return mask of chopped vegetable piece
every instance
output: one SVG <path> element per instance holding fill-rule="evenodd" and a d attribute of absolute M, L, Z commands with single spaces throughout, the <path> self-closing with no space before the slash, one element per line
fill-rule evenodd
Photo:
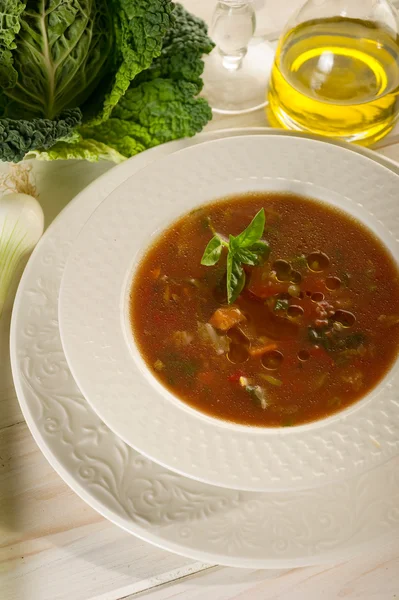
<path fill-rule="evenodd" d="M 239 383 L 241 387 L 247 387 L 249 384 L 249 379 L 247 377 L 241 376 L 239 378 Z"/>
<path fill-rule="evenodd" d="M 197 322 L 198 332 L 201 339 L 205 341 L 210 341 L 216 351 L 216 353 L 220 355 L 228 352 L 230 347 L 230 341 L 228 337 L 224 335 L 219 335 L 213 326 L 209 323 L 204 324 Z"/>
<path fill-rule="evenodd" d="M 277 349 L 277 344 L 268 342 L 270 343 L 268 343 L 263 345 L 255 346 L 251 345 L 249 349 L 249 354 L 253 357 L 262 356 L 268 352 Z"/>
<path fill-rule="evenodd" d="M 280 311 L 287 310 L 289 305 L 289 300 L 285 299 L 277 299 L 274 307 L 274 311 Z"/>
<path fill-rule="evenodd" d="M 233 306 L 229 307 L 224 307 L 217 309 L 208 322 L 214 327 L 222 331 L 227 331 L 239 323 L 246 320 L 246 317 L 242 313 L 238 307 Z"/>
<path fill-rule="evenodd" d="M 345 287 L 349 287 L 351 283 L 351 276 L 348 272 L 344 272 L 341 277 L 342 282 L 344 286 Z"/>
<path fill-rule="evenodd" d="M 382 323 L 383 325 L 387 327 L 391 327 L 395 326 L 399 324 L 399 316 L 397 315 L 388 315 L 388 316 L 383 314 L 378 317 L 378 321 Z"/>
<path fill-rule="evenodd" d="M 288 288 L 288 290 L 287 290 L 291 297 L 299 297 L 300 295 L 301 289 L 300 291 L 300 286 L 295 284 L 291 284 Z"/>
<path fill-rule="evenodd" d="M 200 281 L 198 279 L 192 278 L 190 278 L 186 281 L 189 283 L 193 286 L 197 288 L 198 290 L 201 286 Z"/>
<path fill-rule="evenodd" d="M 299 268 L 306 268 L 307 266 L 307 261 L 306 257 L 302 254 L 294 257 L 289 261 L 294 267 Z"/>
<path fill-rule="evenodd" d="M 365 335 L 359 331 L 354 333 L 350 334 L 345 337 L 334 340 L 334 345 L 333 350 L 339 351 L 341 350 L 358 349 L 365 344 L 366 340 Z"/>
<path fill-rule="evenodd" d="M 321 347 L 328 351 L 332 349 L 331 340 L 326 334 L 325 330 L 320 329 L 320 330 L 313 327 L 308 327 L 308 337 L 309 341 L 313 344 Z"/>
<path fill-rule="evenodd" d="M 244 375 L 242 371 L 238 371 L 228 376 L 228 381 L 235 383 L 237 383 L 241 380 L 239 379 L 244 376 Z"/>
<path fill-rule="evenodd" d="M 260 377 L 264 380 L 268 382 L 270 384 L 274 386 L 279 387 L 282 385 L 282 381 L 279 379 L 270 375 L 260 374 Z"/>
<path fill-rule="evenodd" d="M 182 347 L 187 346 L 193 341 L 194 337 L 194 336 L 186 331 L 175 331 L 172 336 L 172 338 L 174 342 L 177 347 Z"/>
<path fill-rule="evenodd" d="M 170 375 L 173 379 L 178 378 L 186 377 L 191 378 L 196 374 L 199 368 L 199 364 L 194 360 L 185 357 L 180 354 L 176 353 L 172 351 L 166 356 L 164 358 L 165 369 Z"/>
<path fill-rule="evenodd" d="M 342 334 L 342 331 L 336 331 L 333 327 L 329 330 L 324 328 L 320 328 L 308 327 L 308 338 L 311 343 L 324 349 L 329 352 L 338 352 L 350 349 L 356 349 L 365 343 L 365 336 L 360 332 L 355 332 L 348 335 Z"/>
<path fill-rule="evenodd" d="M 264 390 L 261 386 L 257 385 L 248 385 L 245 387 L 245 391 L 256 401 L 256 403 L 260 405 L 262 409 L 267 409 L 268 405 L 265 395 L 265 391 Z"/>
<path fill-rule="evenodd" d="M 268 277 L 271 275 L 260 268 L 253 270 L 248 288 L 249 292 L 258 298 L 266 299 L 277 294 L 287 293 L 289 282 L 282 282 L 274 281 Z"/>
<path fill-rule="evenodd" d="M 167 303 L 170 301 L 170 286 L 168 283 L 165 287 L 164 293 L 163 296 L 164 302 Z"/>
<path fill-rule="evenodd" d="M 154 364 L 154 368 L 158 371 L 160 371 L 164 369 L 165 368 L 165 364 L 160 360 L 156 360 Z"/>

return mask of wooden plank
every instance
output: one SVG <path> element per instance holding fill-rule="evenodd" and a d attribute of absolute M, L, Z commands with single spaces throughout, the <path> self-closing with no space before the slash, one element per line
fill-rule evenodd
<path fill-rule="evenodd" d="M 139 598 L 155 600 L 332 600 L 393 600 L 399 597 L 399 539 L 368 554 L 337 565 L 287 570 L 272 570 L 268 571 L 258 570 L 250 571 L 228 568 L 218 568 L 202 572 L 174 583 L 150 590 L 144 594 L 128 596 L 125 600 L 135 600 Z"/>
<path fill-rule="evenodd" d="M 191 565 L 193 561 L 158 549 L 128 534 L 104 519 L 79 498 L 58 476 L 37 448 L 25 424 L 20 424 L 2 429 L 0 436 L 0 600 L 84 600 L 108 593 L 112 599 L 121 597 L 118 589 L 157 577 L 162 579 L 167 573 L 181 573 L 184 568 Z"/>

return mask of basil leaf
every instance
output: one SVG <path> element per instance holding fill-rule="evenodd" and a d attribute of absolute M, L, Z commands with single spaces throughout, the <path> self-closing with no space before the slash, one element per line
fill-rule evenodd
<path fill-rule="evenodd" d="M 260 258 L 258 254 L 252 251 L 252 246 L 250 251 L 250 249 L 244 249 L 246 248 L 236 250 L 234 254 L 235 254 L 236 259 L 238 259 L 242 264 L 246 264 L 251 266 L 255 266 L 259 264 L 259 262 Z"/>
<path fill-rule="evenodd" d="M 274 311 L 280 311 L 287 310 L 289 306 L 289 301 L 286 299 L 277 299 L 274 309 Z"/>
<path fill-rule="evenodd" d="M 327 351 L 332 350 L 332 343 L 330 338 L 326 335 L 326 331 L 322 329 L 317 329 L 313 327 L 308 327 L 308 339 L 313 345 L 317 345 L 323 348 Z"/>
<path fill-rule="evenodd" d="M 239 248 L 239 244 L 237 242 L 237 237 L 234 236 L 230 234 L 229 237 L 229 249 L 233 252 L 234 252 Z"/>
<path fill-rule="evenodd" d="M 245 274 L 242 266 L 240 262 L 236 258 L 233 252 L 229 251 L 227 259 L 227 293 L 228 305 L 235 301 L 241 292 L 245 284 Z"/>
<path fill-rule="evenodd" d="M 269 246 L 266 242 L 260 239 L 263 234 L 265 225 L 265 213 L 263 207 L 255 216 L 245 230 L 236 236 L 230 235 L 228 242 L 217 234 L 211 239 L 206 248 L 201 260 L 201 264 L 207 266 L 212 266 L 216 264 L 221 256 L 223 246 L 228 247 L 227 264 L 227 299 L 229 304 L 234 302 L 244 287 L 246 278 L 243 265 L 255 266 L 260 264 L 264 259 L 268 257 L 270 251 Z"/>
<path fill-rule="evenodd" d="M 356 350 L 367 341 L 364 334 L 360 332 L 355 332 L 346 336 L 346 337 L 334 340 L 335 344 L 333 347 L 333 350 L 341 351 L 342 350 Z"/>
<path fill-rule="evenodd" d="M 263 260 L 267 259 L 270 253 L 270 247 L 269 245 L 266 241 L 260 240 L 251 245 L 249 249 L 253 252 L 258 254 L 258 255 L 262 257 Z"/>
<path fill-rule="evenodd" d="M 255 216 L 251 222 L 246 229 L 234 238 L 234 247 L 247 248 L 251 246 L 256 242 L 258 242 L 263 234 L 265 225 L 265 213 L 263 207 Z"/>
<path fill-rule="evenodd" d="M 223 246 L 222 242 L 218 236 L 214 236 L 210 241 L 206 247 L 203 255 L 201 260 L 201 264 L 207 266 L 212 266 L 216 264 L 220 258 Z"/>

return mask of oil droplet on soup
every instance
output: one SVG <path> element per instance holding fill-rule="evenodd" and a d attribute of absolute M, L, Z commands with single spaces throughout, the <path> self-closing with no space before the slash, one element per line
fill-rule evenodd
<path fill-rule="evenodd" d="M 315 200 L 288 194 L 252 193 L 226 198 L 199 208 L 181 218 L 164 231 L 149 249 L 138 267 L 131 287 L 130 310 L 133 335 L 148 368 L 176 397 L 213 417 L 253 426 L 294 426 L 326 417 L 353 404 L 379 383 L 396 360 L 399 346 L 399 273 L 395 261 L 384 245 L 369 229 L 342 211 Z M 258 224 L 245 239 L 240 235 L 263 208 L 265 217 L 264 231 Z M 230 234 L 238 239 L 239 251 L 230 247 Z M 227 273 L 227 257 L 229 252 L 232 268 Z M 233 288 L 237 296 L 228 304 Z M 267 256 L 265 241 L 271 249 Z M 206 250 L 207 259 L 201 265 Z"/>

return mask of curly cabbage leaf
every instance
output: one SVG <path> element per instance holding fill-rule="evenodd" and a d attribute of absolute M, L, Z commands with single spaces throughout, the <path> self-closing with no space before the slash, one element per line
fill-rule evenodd
<path fill-rule="evenodd" d="M 207 34 L 207 27 L 204 21 L 185 10 L 182 5 L 176 4 L 173 14 L 174 20 L 173 24 L 164 37 L 161 55 L 153 61 L 150 68 L 143 72 L 134 80 L 133 85 L 138 85 L 144 81 L 161 78 L 169 78 L 173 80 L 184 80 L 189 81 L 197 85 L 198 94 L 203 85 L 201 78 L 204 66 L 201 56 L 210 52 L 213 48 L 214 44 Z"/>
<path fill-rule="evenodd" d="M 204 65 L 201 56 L 211 51 L 214 45 L 207 35 L 207 28 L 204 22 L 186 11 L 181 5 L 177 4 L 173 14 L 175 20 L 165 36 L 161 56 L 153 62 L 150 68 L 137 77 L 112 111 L 111 118 L 96 126 L 84 126 L 79 129 L 84 139 L 94 140 L 110 146 L 126 157 L 130 157 L 144 150 L 175 139 L 192 136 L 201 131 L 213 115 L 207 101 L 196 97 L 202 87 L 201 75 Z"/>
<path fill-rule="evenodd" d="M 190 82 L 165 79 L 156 79 L 152 81 L 145 82 L 136 88 L 130 88 L 126 93 L 112 113 L 112 117 L 97 127 L 82 127 L 80 131 L 84 137 L 91 138 L 109 145 L 117 150 L 126 157 L 130 157 L 148 148 L 179 138 L 190 137 L 202 130 L 211 117 L 211 111 L 206 101 L 201 98 L 196 98 L 197 86 Z"/>
<path fill-rule="evenodd" d="M 160 55 L 163 42 L 165 35 L 172 23 L 171 17 L 173 6 L 170 0 L 120 0 L 111 0 L 120 7 L 116 12 L 118 19 L 116 25 L 116 34 L 117 46 L 123 58 L 122 62 L 116 73 L 111 91 L 106 96 L 100 120 L 106 120 L 110 115 L 112 110 L 124 94 L 135 77 L 144 70 L 149 68 L 154 58 Z"/>
<path fill-rule="evenodd" d="M 0 120 L 0 160 L 4 161 L 17 162 L 23 159 L 26 154 L 32 150 L 39 148 L 46 150 L 55 144 L 57 140 L 70 138 L 73 134 L 76 128 L 81 122 L 81 112 L 79 108 L 66 110 L 54 120 L 47 119 L 17 120 L 9 119 L 5 118 Z"/>
<path fill-rule="evenodd" d="M 58 159 L 66 160 L 71 159 L 79 159 L 86 160 L 90 162 L 96 162 L 99 160 L 105 160 L 117 163 L 123 162 L 126 158 L 114 148 L 95 140 L 87 139 L 83 139 L 78 134 L 75 139 L 67 142 L 60 141 L 46 151 L 40 150 L 32 150 L 24 158 L 36 158 L 47 161 Z"/>
<path fill-rule="evenodd" d="M 100 120 L 106 118 L 134 77 L 142 70 L 149 67 L 153 59 L 160 54 L 163 38 L 170 24 L 171 0 L 62 0 L 30 0 L 23 12 L 19 12 L 19 30 L 16 34 L 16 43 L 12 53 L 13 67 L 18 73 L 17 81 L 1 93 L 0 103 L 2 116 L 16 119 L 43 118 L 53 119 L 65 109 L 80 106 L 84 115 L 86 107 L 92 117 L 92 104 L 98 107 L 101 114 Z"/>
<path fill-rule="evenodd" d="M 25 7 L 25 3 L 18 0 L 2 0 L 0 3 L 0 89 L 6 89 L 15 85 L 17 80 L 17 72 L 13 65 L 12 50 L 16 48 L 15 37 L 20 29 L 20 23 L 19 18 Z"/>
<path fill-rule="evenodd" d="M 40 155 L 44 159 L 64 158 L 107 159 L 117 161 L 163 142 L 198 133 L 211 117 L 211 112 L 205 100 L 196 97 L 202 86 L 201 75 L 203 69 L 202 54 L 210 51 L 213 45 L 206 32 L 205 24 L 168 0 L 0 0 L 0 144 L 0 160 L 19 161 L 25 156 Z"/>
<path fill-rule="evenodd" d="M 112 14 L 105 0 L 94 2 L 90 0 L 64 1 L 51 0 L 47 2 L 40 0 L 30 0 L 20 18 L 20 30 L 16 37 L 16 47 L 12 54 L 14 67 L 18 74 L 18 80 L 14 86 L 2 92 L 0 100 L 2 116 L 16 119 L 31 119 L 38 118 L 53 119 L 67 108 L 77 107 L 91 94 L 101 78 L 112 69 L 110 58 L 115 40 L 114 29 L 112 23 Z"/>

